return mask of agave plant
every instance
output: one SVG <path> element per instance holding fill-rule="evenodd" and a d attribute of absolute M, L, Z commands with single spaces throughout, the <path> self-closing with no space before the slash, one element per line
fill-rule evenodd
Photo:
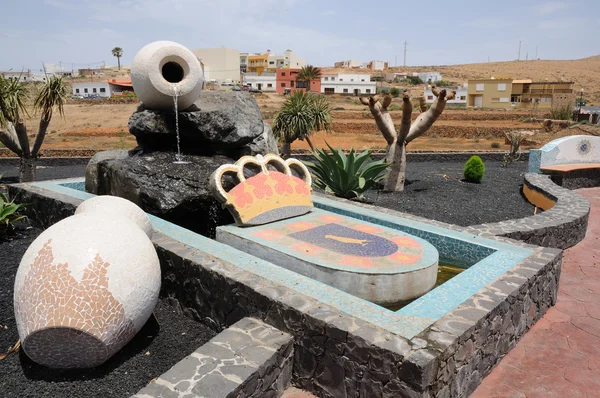
<path fill-rule="evenodd" d="M 314 152 L 316 158 L 316 162 L 305 162 L 316 178 L 314 183 L 315 187 L 322 189 L 339 197 L 350 199 L 354 198 L 363 199 L 363 193 L 384 179 L 387 174 L 389 164 L 385 160 L 371 161 L 371 154 L 368 150 L 361 153 L 356 153 L 352 148 L 347 156 L 341 149 L 334 150 L 328 143 L 330 153 L 323 149 L 319 149 Z"/>
<path fill-rule="evenodd" d="M 12 231 L 14 223 L 24 220 L 26 216 L 19 214 L 19 211 L 27 205 L 25 204 L 18 204 L 13 201 L 9 201 L 7 197 L 4 193 L 0 192 L 0 237 Z"/>

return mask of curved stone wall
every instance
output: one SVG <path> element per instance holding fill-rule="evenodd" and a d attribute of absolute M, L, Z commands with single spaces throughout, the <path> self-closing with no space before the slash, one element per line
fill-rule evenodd
<path fill-rule="evenodd" d="M 528 217 L 487 224 L 483 224 L 469 227 L 467 230 L 476 234 L 488 234 L 507 237 L 523 241 L 527 243 L 547 247 L 565 249 L 573 246 L 585 237 L 590 209 L 590 204 L 587 199 L 565 188 L 556 185 L 547 174 L 526 173 L 524 179 L 524 194 L 534 205 L 547 210 L 542 213 Z"/>

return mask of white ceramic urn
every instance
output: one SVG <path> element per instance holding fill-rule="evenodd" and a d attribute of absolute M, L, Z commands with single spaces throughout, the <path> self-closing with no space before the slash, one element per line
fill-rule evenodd
<path fill-rule="evenodd" d="M 150 109 L 173 109 L 174 105 L 173 95 L 177 89 L 178 109 L 183 110 L 190 107 L 199 97 L 203 86 L 204 78 L 200 63 L 196 56 L 188 49 L 182 45 L 172 41 L 157 41 L 144 46 L 136 55 L 131 66 L 131 77 L 134 91 L 143 104 Z"/>
<path fill-rule="evenodd" d="M 26 354 L 35 362 L 52 368 L 88 368 L 102 364 L 125 345 L 141 329 L 152 313 L 158 298 L 161 282 L 161 274 L 159 260 L 151 240 L 152 230 L 148 216 L 132 202 L 112 196 L 98 196 L 82 203 L 74 215 L 55 224 L 39 235 L 29 247 L 22 259 L 15 279 L 14 300 L 16 322 L 22 346 Z"/>

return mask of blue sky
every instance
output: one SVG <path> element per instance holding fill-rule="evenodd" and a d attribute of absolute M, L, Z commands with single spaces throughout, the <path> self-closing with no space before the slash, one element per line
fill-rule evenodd
<path fill-rule="evenodd" d="M 402 64 L 403 42 L 408 40 L 407 65 L 436 65 L 481 62 L 513 60 L 517 58 L 519 40 L 523 40 L 521 56 L 533 58 L 538 45 L 538 57 L 544 59 L 575 59 L 599 54 L 600 21 L 600 0 L 553 1 L 515 0 L 493 1 L 489 0 L 421 1 L 386 0 L 370 1 L 338 0 L 22 0 L 5 0 L 1 6 L 2 24 L 0 31 L 0 70 L 27 68 L 40 69 L 41 62 L 71 64 L 80 67 L 103 61 L 109 66 L 117 63 L 109 51 L 117 45 L 124 49 L 123 64 L 128 65 L 137 51 L 147 43 L 157 40 L 174 40 L 190 48 L 221 47 L 235 48 L 243 52 L 259 52 L 270 49 L 278 54 L 289 48 L 312 64 L 325 67 L 343 59 L 380 60 Z"/>

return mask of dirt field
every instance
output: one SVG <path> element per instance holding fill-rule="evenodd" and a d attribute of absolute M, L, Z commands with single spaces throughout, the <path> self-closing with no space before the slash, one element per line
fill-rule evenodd
<path fill-rule="evenodd" d="M 500 110 L 494 111 L 454 109 L 447 109 L 441 117 L 427 133 L 409 146 L 409 150 L 494 150 L 505 151 L 507 147 L 504 142 L 504 132 L 520 129 L 535 130 L 539 132 L 533 139 L 536 147 L 556 138 L 556 134 L 541 133 L 541 124 L 520 121 L 532 116 L 529 112 Z M 66 104 L 65 109 L 65 119 L 55 115 L 48 129 L 48 134 L 44 145 L 45 149 L 88 150 L 133 149 L 136 145 L 134 137 L 128 133 L 127 123 L 130 116 L 136 110 L 137 104 L 95 104 L 91 101 L 90 104 Z M 359 103 L 355 98 L 331 96 L 334 121 L 332 130 L 329 134 L 321 133 L 317 134 L 313 141 L 317 147 L 325 147 L 325 142 L 337 147 L 361 149 L 384 149 L 386 144 L 376 127 L 373 119 L 367 107 Z M 255 97 L 265 120 L 271 122 L 273 116 L 284 102 L 284 97 L 274 94 L 263 94 Z M 29 115 L 28 131 L 33 132 L 37 127 L 38 115 Z M 308 149 L 308 144 L 298 141 L 293 144 L 293 149 Z M 391 111 L 392 116 L 398 124 L 400 120 L 400 111 Z M 501 145 L 501 148 L 492 148 L 492 143 Z M 419 112 L 414 112 L 413 117 L 417 116 Z M 544 117 L 541 112 L 537 117 Z"/>

